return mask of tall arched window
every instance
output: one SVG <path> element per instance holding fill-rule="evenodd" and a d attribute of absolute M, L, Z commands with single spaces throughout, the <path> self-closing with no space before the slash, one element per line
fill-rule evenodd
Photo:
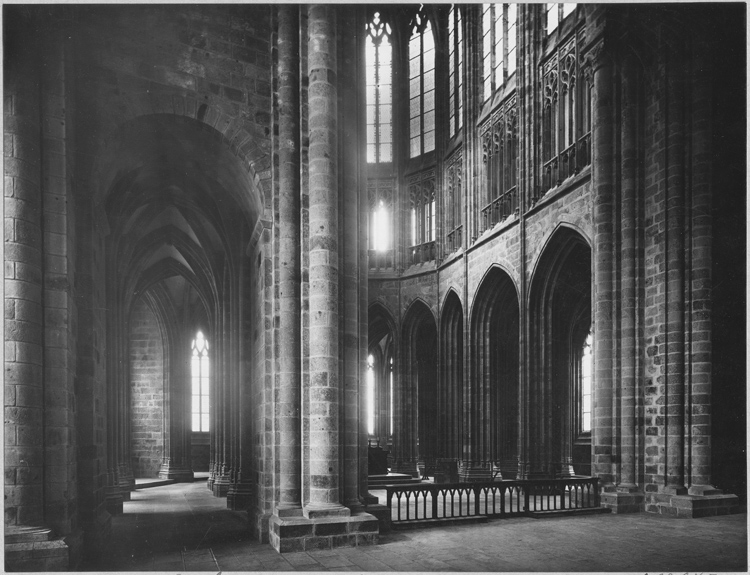
<path fill-rule="evenodd" d="M 484 4 L 482 20 L 483 52 L 483 66 L 484 100 L 489 99 L 494 91 L 504 83 L 516 71 L 516 50 L 517 4 Z"/>
<path fill-rule="evenodd" d="M 448 26 L 449 56 L 449 134 L 452 138 L 462 127 L 462 112 L 463 108 L 462 85 L 463 65 L 462 36 L 462 26 L 461 9 L 454 5 L 450 9 Z"/>
<path fill-rule="evenodd" d="M 410 157 L 415 157 L 435 149 L 435 52 L 434 39 L 429 20 L 425 13 L 420 10 L 414 17 L 411 23 L 411 37 L 409 43 L 409 78 L 410 86 L 409 90 L 410 146 Z"/>
<path fill-rule="evenodd" d="M 367 360 L 366 389 L 366 395 L 367 431 L 368 435 L 373 435 L 375 431 L 374 423 L 375 407 L 374 397 L 375 393 L 375 362 L 373 354 L 369 354 Z"/>
<path fill-rule="evenodd" d="M 578 4 L 574 3 L 549 3 L 545 5 L 546 17 L 546 31 L 548 35 L 555 31 L 564 18 L 573 12 Z"/>
<path fill-rule="evenodd" d="M 367 162 L 372 163 L 384 163 L 392 161 L 392 66 L 391 29 L 390 25 L 382 21 L 377 11 L 367 25 L 366 50 L 367 88 Z"/>
<path fill-rule="evenodd" d="M 591 403 L 592 393 L 592 369 L 593 359 L 592 352 L 593 334 L 589 333 L 581 350 L 580 389 L 580 411 L 581 433 L 590 433 L 592 429 L 592 423 L 591 419 L 592 407 Z"/>
<path fill-rule="evenodd" d="M 394 415 L 394 381 L 393 368 L 394 360 L 392 354 L 389 359 L 389 369 L 388 373 L 389 381 L 389 425 L 388 432 L 389 436 L 392 436 L 394 427 L 393 425 Z"/>
<path fill-rule="evenodd" d="M 209 432 L 209 345 L 202 332 L 198 331 L 195 338 L 192 343 L 191 370 L 192 394 L 192 430 L 195 432 Z"/>

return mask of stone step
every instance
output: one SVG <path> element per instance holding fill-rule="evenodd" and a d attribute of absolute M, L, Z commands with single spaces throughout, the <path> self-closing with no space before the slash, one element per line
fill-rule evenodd
<path fill-rule="evenodd" d="M 22 527 L 11 526 L 6 527 L 4 540 L 5 544 L 11 544 L 49 541 L 53 539 L 53 534 L 50 528 L 30 527 Z"/>
<path fill-rule="evenodd" d="M 594 508 L 572 509 L 543 511 L 530 511 L 527 516 L 537 519 L 545 518 L 562 517 L 599 514 L 610 513 L 612 509 L 601 507 Z"/>
<path fill-rule="evenodd" d="M 171 485 L 177 482 L 173 479 L 156 479 L 150 480 L 136 480 L 135 490 L 139 490 L 142 489 L 162 486 L 167 485 Z"/>
<path fill-rule="evenodd" d="M 384 487 L 388 485 L 399 485 L 418 484 L 423 481 L 419 478 L 415 478 L 408 474 L 398 473 L 390 473 L 386 475 L 372 475 L 368 476 L 368 487 Z"/>
<path fill-rule="evenodd" d="M 460 517 L 446 518 L 430 519 L 415 521 L 407 521 L 401 522 L 395 521 L 391 522 L 391 528 L 395 530 L 422 529 L 420 528 L 442 526 L 454 524 L 486 523 L 489 518 L 483 515 L 478 516 Z"/>

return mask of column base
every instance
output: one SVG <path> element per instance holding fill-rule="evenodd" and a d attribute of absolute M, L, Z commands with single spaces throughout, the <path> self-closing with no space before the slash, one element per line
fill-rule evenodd
<path fill-rule="evenodd" d="M 386 505 L 382 505 L 378 503 L 373 504 L 368 504 L 366 507 L 366 512 L 377 518 L 379 527 L 379 533 L 386 533 L 391 531 L 391 510 Z"/>
<path fill-rule="evenodd" d="M 194 473 L 191 469 L 166 463 L 161 465 L 158 475 L 160 479 L 170 479 L 179 482 L 192 482 L 194 478 Z"/>
<path fill-rule="evenodd" d="M 55 537 L 50 529 L 42 527 L 6 526 L 4 551 L 6 571 L 67 571 L 75 567 L 80 549 L 80 535 L 65 538 Z"/>
<path fill-rule="evenodd" d="M 238 511 L 246 511 L 251 507 L 252 501 L 252 488 L 250 484 L 244 483 L 234 483 L 229 488 L 227 495 L 227 509 Z"/>
<path fill-rule="evenodd" d="M 105 491 L 105 508 L 110 515 L 118 515 L 123 513 L 123 503 L 124 499 L 123 494 L 119 486 L 108 486 Z"/>
<path fill-rule="evenodd" d="M 379 502 L 379 498 L 369 493 L 369 491 L 362 496 L 362 499 L 365 506 L 374 505 L 378 504 Z"/>
<path fill-rule="evenodd" d="M 230 479 L 229 475 L 222 475 L 220 476 L 216 476 L 214 481 L 211 487 L 214 497 L 226 497 L 228 492 L 231 485 Z"/>
<path fill-rule="evenodd" d="M 399 473 L 409 475 L 413 478 L 419 478 L 418 461 L 394 461 L 393 465 L 390 471 L 392 473 Z"/>
<path fill-rule="evenodd" d="M 458 470 L 458 478 L 460 482 L 473 482 L 492 481 L 492 464 L 476 463 L 470 463 L 460 462 Z"/>
<path fill-rule="evenodd" d="M 656 513 L 684 518 L 694 518 L 741 513 L 738 496 L 731 494 L 726 494 L 710 485 L 692 486 L 688 489 L 683 487 L 676 490 L 667 486 L 657 493 L 650 494 L 645 506 L 647 512 Z"/>
<path fill-rule="evenodd" d="M 335 517 L 346 517 L 351 516 L 351 511 L 349 508 L 337 503 L 311 503 L 303 506 L 303 516 L 306 518 L 311 519 Z"/>
<path fill-rule="evenodd" d="M 632 490 L 621 490 L 618 485 L 618 491 L 612 492 L 603 492 L 600 497 L 601 507 L 610 509 L 612 513 L 637 513 L 644 510 L 645 495 L 642 491 Z"/>
<path fill-rule="evenodd" d="M 269 521 L 269 543 L 279 553 L 372 545 L 378 543 L 379 529 L 378 519 L 369 513 L 359 513 L 349 516 L 344 515 L 280 517 L 274 514 Z M 348 512 L 348 508 L 344 508 Z"/>

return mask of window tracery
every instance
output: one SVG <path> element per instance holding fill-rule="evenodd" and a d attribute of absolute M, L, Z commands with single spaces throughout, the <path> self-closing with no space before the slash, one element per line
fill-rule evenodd
<path fill-rule="evenodd" d="M 382 20 L 379 12 L 375 12 L 373 18 L 366 26 L 367 34 L 366 38 L 367 98 L 367 162 L 372 163 L 387 163 L 392 161 L 393 144 L 392 123 L 392 58 L 391 29 L 390 24 Z"/>
<path fill-rule="evenodd" d="M 209 432 L 209 426 L 209 344 L 202 332 L 198 331 L 192 342 L 191 369 L 192 397 L 192 432 Z"/>
<path fill-rule="evenodd" d="M 409 42 L 409 114 L 410 158 L 435 150 L 435 47 L 434 38 L 429 19 L 423 9 L 416 13 L 410 24 L 411 36 Z"/>
<path fill-rule="evenodd" d="M 462 128 L 463 122 L 463 45 L 462 12 L 459 6 L 453 5 L 450 11 L 448 25 L 448 35 L 449 53 L 448 57 L 449 69 L 449 136 L 454 136 Z"/>

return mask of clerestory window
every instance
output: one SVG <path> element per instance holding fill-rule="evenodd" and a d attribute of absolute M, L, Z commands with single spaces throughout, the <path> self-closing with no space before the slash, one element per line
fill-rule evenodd
<path fill-rule="evenodd" d="M 547 35 L 552 34 L 557 29 L 559 25 L 564 19 L 566 17 L 574 11 L 577 5 L 576 3 L 550 3 L 545 4 L 546 22 L 546 31 Z"/>
<path fill-rule="evenodd" d="M 209 345 L 202 332 L 198 331 L 192 342 L 191 369 L 192 397 L 192 432 L 209 432 Z"/>
<path fill-rule="evenodd" d="M 483 72 L 484 100 L 489 99 L 495 90 L 501 86 L 516 71 L 517 55 L 517 4 L 484 4 L 482 20 L 483 54 Z"/>
<path fill-rule="evenodd" d="M 463 38 L 461 9 L 454 5 L 450 8 L 448 25 L 449 79 L 449 136 L 453 136 L 462 128 L 463 96 L 462 90 L 463 62 Z"/>
<path fill-rule="evenodd" d="M 380 15 L 377 11 L 366 27 L 366 47 L 367 97 L 367 163 L 387 163 L 392 161 L 393 146 L 392 141 L 392 61 L 391 28 L 389 24 L 381 20 Z"/>
<path fill-rule="evenodd" d="M 433 34 L 429 20 L 424 11 L 420 10 L 414 17 L 410 25 L 411 33 L 409 44 L 409 112 L 410 158 L 435 150 L 435 47 Z"/>

